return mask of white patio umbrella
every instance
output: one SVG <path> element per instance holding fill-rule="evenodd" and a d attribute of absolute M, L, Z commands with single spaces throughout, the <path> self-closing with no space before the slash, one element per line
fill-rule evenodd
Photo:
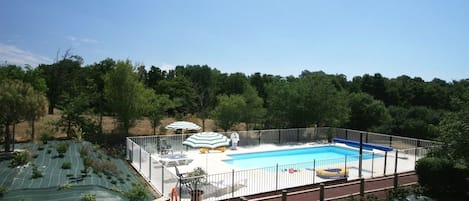
<path fill-rule="evenodd" d="M 186 121 L 177 121 L 172 123 L 171 123 L 166 126 L 165 128 L 167 129 L 176 130 L 180 129 L 187 130 L 200 130 L 201 128 L 201 127 L 194 123 Z"/>
<path fill-rule="evenodd" d="M 215 148 L 224 146 L 228 146 L 230 142 L 230 139 L 223 135 L 219 133 L 211 132 L 201 132 L 203 133 L 199 133 L 192 135 L 183 142 L 183 145 L 192 146 L 190 147 L 197 148 Z M 206 168 L 205 170 L 208 174 L 208 153 L 206 153 Z"/>
<path fill-rule="evenodd" d="M 196 124 L 192 122 L 184 121 L 177 121 L 169 124 L 165 127 L 166 129 L 177 130 L 181 129 L 182 130 L 199 130 L 202 128 Z M 184 141 L 184 134 L 182 131 L 181 136 L 181 142 Z M 181 154 L 183 150 L 184 149 L 181 149 Z"/>
<path fill-rule="evenodd" d="M 230 139 L 223 135 L 219 133 L 211 132 L 201 132 L 203 133 L 199 133 L 192 135 L 183 142 L 183 145 L 192 146 L 190 147 L 197 148 L 211 148 L 211 149 L 224 146 L 228 146 L 230 142 Z"/>

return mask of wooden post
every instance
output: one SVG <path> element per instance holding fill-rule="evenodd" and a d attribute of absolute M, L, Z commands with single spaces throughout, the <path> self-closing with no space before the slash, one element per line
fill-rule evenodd
<path fill-rule="evenodd" d="M 325 187 L 324 183 L 320 183 L 320 192 L 319 199 L 320 201 L 324 201 L 324 185 Z"/>
<path fill-rule="evenodd" d="M 365 186 L 365 182 L 364 178 L 360 178 L 360 196 L 363 200 L 364 198 L 364 192 Z"/>
<path fill-rule="evenodd" d="M 287 201 L 287 190 L 282 190 L 282 201 Z"/>

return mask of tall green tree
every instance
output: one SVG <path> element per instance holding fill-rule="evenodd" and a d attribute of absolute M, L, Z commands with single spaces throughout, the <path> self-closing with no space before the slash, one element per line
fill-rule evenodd
<path fill-rule="evenodd" d="M 106 100 L 112 112 L 116 117 L 117 121 L 117 127 L 127 135 L 128 135 L 129 129 L 135 125 L 135 121 L 144 114 L 144 110 L 148 100 L 145 95 L 150 93 L 139 80 L 138 82 L 136 75 L 133 70 L 133 68 L 129 60 L 125 61 L 118 61 L 116 64 L 114 69 L 106 74 L 105 79 L 105 94 Z"/>
<path fill-rule="evenodd" d="M 216 125 L 226 131 L 231 128 L 236 124 L 241 122 L 244 114 L 243 113 L 247 107 L 246 101 L 243 96 L 239 95 L 221 95 L 217 97 L 218 103 L 212 112 L 212 117 L 215 119 Z"/>
<path fill-rule="evenodd" d="M 0 84 L 0 123 L 3 127 L 5 129 L 4 133 L 5 137 L 5 152 L 11 151 L 11 145 L 14 141 L 15 136 L 10 133 L 10 127 L 20 122 L 25 120 L 29 120 L 31 113 L 41 109 L 41 107 L 45 107 L 45 105 L 40 104 L 37 97 L 40 96 L 40 93 L 36 92 L 30 84 L 17 80 L 3 80 Z"/>
<path fill-rule="evenodd" d="M 174 108 L 174 104 L 167 94 L 155 94 L 153 90 L 151 90 L 151 93 L 148 98 L 149 98 L 148 103 L 149 101 L 148 107 L 146 110 L 146 114 L 148 117 L 150 119 L 153 131 L 153 135 L 156 135 L 156 129 L 160 124 L 161 120 L 167 115 L 168 110 Z"/>
<path fill-rule="evenodd" d="M 349 108 L 347 104 L 347 99 L 346 92 L 338 88 L 334 83 L 335 81 L 333 77 L 329 76 L 322 72 L 306 72 L 298 78 L 288 77 L 286 79 L 277 81 L 268 86 L 268 109 L 270 122 L 275 124 L 278 127 L 306 127 L 314 124 L 318 125 L 339 126 L 343 125 L 347 122 L 349 115 Z"/>
<path fill-rule="evenodd" d="M 81 76 L 81 66 L 83 59 L 76 55 L 68 55 L 68 51 L 63 57 L 63 59 L 53 64 L 47 65 L 43 64 L 38 66 L 42 75 L 46 82 L 48 89 L 47 96 L 49 103 L 48 113 L 53 114 L 55 106 L 60 103 L 65 92 L 70 92 L 73 88 L 77 86 L 79 82 L 83 80 Z"/>
<path fill-rule="evenodd" d="M 378 132 L 385 131 L 385 126 L 389 125 L 391 120 L 391 116 L 388 111 L 383 102 L 378 100 L 375 100 L 372 96 L 365 93 L 353 93 L 349 95 L 349 106 L 351 111 L 350 115 L 350 119 L 348 123 L 348 128 L 356 129 L 364 131 L 373 131 Z"/>
<path fill-rule="evenodd" d="M 242 119 L 246 124 L 246 130 L 250 129 L 249 125 L 252 124 L 257 125 L 255 124 L 262 123 L 264 118 L 266 114 L 266 110 L 264 107 L 264 102 L 262 98 L 260 98 L 255 90 L 251 85 L 247 84 L 246 83 L 244 91 L 242 95 L 245 100 L 246 104 L 246 106 L 243 110 L 243 114 Z"/>

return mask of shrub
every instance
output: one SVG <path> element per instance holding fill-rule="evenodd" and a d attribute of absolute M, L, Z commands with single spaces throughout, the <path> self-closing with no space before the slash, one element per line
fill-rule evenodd
<path fill-rule="evenodd" d="M 71 169 L 71 162 L 64 162 L 61 167 L 63 169 Z"/>
<path fill-rule="evenodd" d="M 44 176 L 43 175 L 41 171 L 40 172 L 36 166 L 34 166 L 32 170 L 32 179 L 40 178 Z"/>
<path fill-rule="evenodd" d="M 2 196 L 9 190 L 7 188 L 1 185 L 0 186 L 0 197 L 4 197 Z"/>
<path fill-rule="evenodd" d="M 49 154 L 53 151 L 50 149 L 49 149 L 47 150 L 47 154 Z"/>
<path fill-rule="evenodd" d="M 56 146 L 56 150 L 59 154 L 60 157 L 64 157 L 64 155 L 67 151 L 69 147 L 69 144 L 64 142 L 65 143 L 61 143 Z"/>
<path fill-rule="evenodd" d="M 468 169 L 460 168 L 455 166 L 456 163 L 449 160 L 440 158 L 432 157 L 426 157 L 417 161 L 416 167 L 416 171 L 418 178 L 418 182 L 423 188 L 424 193 L 433 196 L 444 197 L 458 195 L 463 195 L 466 187 L 468 186 L 466 178 L 469 178 Z"/>
<path fill-rule="evenodd" d="M 16 167 L 25 165 L 29 162 L 31 161 L 31 157 L 29 153 L 30 152 L 24 151 L 16 151 L 18 152 L 14 152 L 13 155 L 12 161 L 10 162 L 10 166 L 12 167 Z"/>
<path fill-rule="evenodd" d="M 40 138 L 43 142 L 43 144 L 47 144 L 49 140 L 52 140 L 53 138 L 53 137 L 50 133 L 46 132 L 42 133 Z"/>
<path fill-rule="evenodd" d="M 44 149 L 44 147 L 40 146 L 36 149 L 39 151 L 45 150 Z"/>
<path fill-rule="evenodd" d="M 132 185 L 133 187 L 124 193 L 125 195 L 129 200 L 130 201 L 137 201 L 146 200 L 148 195 L 147 196 L 147 192 L 145 188 L 142 184 L 137 183 L 133 183 Z"/>
<path fill-rule="evenodd" d="M 82 196 L 80 200 L 83 201 L 96 201 L 96 195 L 94 194 L 86 194 Z"/>
<path fill-rule="evenodd" d="M 68 183 L 64 183 L 66 184 L 63 184 L 59 186 L 59 190 L 68 189 L 72 188 L 72 184 Z"/>
<path fill-rule="evenodd" d="M 81 157 L 87 157 L 89 152 L 91 151 L 91 147 L 87 145 L 85 145 L 81 147 L 79 151 Z"/>

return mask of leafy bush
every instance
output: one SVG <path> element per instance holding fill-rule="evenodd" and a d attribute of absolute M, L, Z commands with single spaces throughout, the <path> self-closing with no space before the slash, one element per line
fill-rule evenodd
<path fill-rule="evenodd" d="M 71 169 L 71 162 L 64 162 L 61 167 L 63 169 Z"/>
<path fill-rule="evenodd" d="M 69 147 L 69 144 L 64 142 L 65 143 L 61 143 L 56 146 L 56 150 L 59 154 L 60 157 L 64 157 L 64 155 L 67 151 Z"/>
<path fill-rule="evenodd" d="M 96 201 L 96 195 L 94 194 L 86 194 L 82 196 L 80 200 L 83 201 Z"/>
<path fill-rule="evenodd" d="M 51 133 L 46 132 L 42 133 L 40 138 L 41 140 L 42 142 L 43 140 L 43 144 L 47 144 L 49 140 L 52 140 L 53 138 L 54 137 L 50 134 Z"/>
<path fill-rule="evenodd" d="M 91 151 L 91 147 L 87 145 L 85 145 L 81 147 L 79 151 L 81 157 L 84 158 L 82 157 L 87 157 L 90 151 Z"/>
<path fill-rule="evenodd" d="M 147 194 L 146 188 L 141 184 L 137 183 L 133 183 L 132 185 L 133 187 L 124 193 L 125 195 L 129 200 L 130 201 L 139 201 L 146 200 L 148 195 Z"/>
<path fill-rule="evenodd" d="M 449 160 L 440 158 L 432 157 L 426 157 L 417 161 L 416 168 L 416 172 L 418 176 L 418 182 L 423 188 L 424 194 L 440 197 L 459 195 L 463 195 L 468 185 L 466 180 L 469 176 L 467 167 L 466 169 L 454 166 L 456 163 Z"/>
<path fill-rule="evenodd" d="M 13 153 L 13 157 L 10 163 L 10 167 L 16 167 L 20 166 L 25 165 L 29 162 L 31 161 L 31 157 L 29 153 L 30 152 L 24 151 L 18 151 Z"/>
<path fill-rule="evenodd" d="M 9 190 L 7 188 L 1 185 L 0 186 L 0 197 L 4 197 L 2 196 Z"/>
<path fill-rule="evenodd" d="M 32 179 L 40 178 L 44 176 L 43 175 L 41 171 L 40 172 L 36 166 L 34 166 L 32 170 Z"/>
<path fill-rule="evenodd" d="M 72 184 L 68 183 L 66 183 L 64 184 L 59 186 L 59 190 L 68 189 L 72 188 Z"/>

